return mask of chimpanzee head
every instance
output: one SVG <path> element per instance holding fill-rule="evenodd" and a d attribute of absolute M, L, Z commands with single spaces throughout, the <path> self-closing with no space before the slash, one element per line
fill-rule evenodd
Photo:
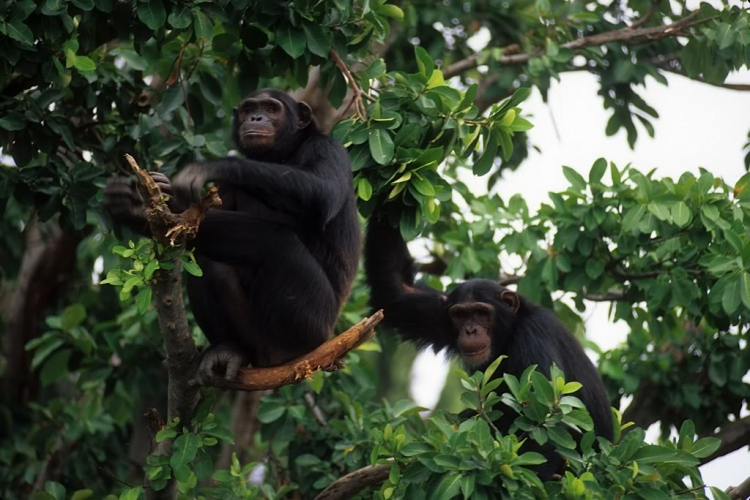
<path fill-rule="evenodd" d="M 233 131 L 233 139 L 238 149 L 247 157 L 253 159 L 270 159 L 282 161 L 289 157 L 299 145 L 300 133 L 307 132 L 310 127 L 316 128 L 311 108 L 304 102 L 298 102 L 287 94 L 275 89 L 263 89 L 247 96 L 234 110 Z"/>
<path fill-rule="evenodd" d="M 521 298 L 514 292 L 492 281 L 475 279 L 462 283 L 447 297 L 446 304 L 455 335 L 453 339 L 454 347 L 468 366 L 472 368 L 484 369 L 501 354 L 504 346 L 512 331 L 515 317 L 521 306 Z"/>

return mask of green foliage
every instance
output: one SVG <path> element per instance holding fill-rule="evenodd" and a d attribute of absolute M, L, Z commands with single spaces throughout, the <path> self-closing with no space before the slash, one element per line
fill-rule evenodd
<path fill-rule="evenodd" d="M 546 99 L 551 79 L 584 67 L 597 74 L 604 105 L 612 114 L 605 133 L 625 132 L 632 147 L 641 128 L 653 136 L 657 111 L 638 94 L 648 77 L 665 84 L 664 67 L 692 78 L 720 84 L 731 69 L 749 65 L 747 10 L 702 4 L 679 35 L 577 45 L 580 36 L 598 36 L 621 30 L 651 12 L 642 27 L 652 29 L 690 15 L 682 5 L 661 3 L 583 3 L 543 0 L 512 2 L 428 2 L 223 0 L 215 2 L 80 0 L 0 1 L 0 267 L 3 303 L 18 304 L 5 294 L 30 284 L 20 321 L 0 320 L 2 335 L 18 335 L 27 352 L 13 351 L 0 365 L 9 366 L 29 354 L 21 373 L 2 373 L 10 389 L 0 408 L 3 425 L 14 432 L 0 441 L 0 497 L 139 499 L 144 494 L 131 444 L 145 406 L 167 401 L 161 338 L 150 294 L 154 276 L 178 258 L 188 273 L 201 274 L 190 253 L 154 247 L 148 239 L 119 246 L 101 206 L 101 186 L 112 172 L 129 172 L 122 155 L 133 154 L 141 164 L 170 176 L 187 163 L 226 156 L 230 151 L 229 120 L 240 96 L 264 86 L 320 92 L 342 117 L 350 103 L 349 88 L 361 89 L 366 110 L 340 122 L 333 131 L 349 148 L 360 212 L 367 217 L 379 203 L 408 238 L 423 232 L 435 241 L 432 250 L 453 280 L 500 275 L 499 254 L 517 258 L 520 290 L 554 311 L 575 334 L 583 336 L 583 299 L 615 297 L 610 318 L 627 322 L 631 332 L 625 345 L 601 355 L 600 367 L 615 402 L 644 385 L 664 396 L 651 417 L 681 429 L 678 444 L 643 445 L 640 430 L 594 451 L 587 415 L 575 403 L 576 384 L 530 371 L 521 378 L 464 375 L 462 401 L 479 415 L 463 422 L 440 412 L 425 423 L 413 402 L 381 400 L 395 364 L 374 340 L 348 356 L 346 369 L 265 396 L 258 416 L 263 424 L 245 464 L 234 458 L 228 470 L 212 471 L 231 414 L 228 397 L 200 411 L 194 427 L 171 423 L 158 438 L 175 441 L 171 455 L 151 457 L 145 473 L 154 486 L 177 476 L 183 497 L 279 499 L 292 489 L 309 498 L 342 475 L 386 457 L 395 457 L 387 484 L 359 496 L 487 496 L 498 494 L 611 498 L 624 492 L 647 498 L 703 496 L 703 490 L 687 491 L 681 473 L 699 485 L 694 458 L 710 455 L 716 443 L 704 437 L 738 413 L 749 392 L 742 378 L 750 367 L 746 322 L 750 306 L 749 177 L 730 187 L 704 171 L 674 181 L 597 161 L 587 178 L 565 168 L 569 186 L 533 215 L 522 198 L 476 197 L 459 178 L 469 169 L 494 186 L 504 169 L 518 167 L 531 147 L 524 132 L 532 126 L 519 107 L 534 86 Z M 559 483 L 540 485 L 527 469 L 540 459 L 517 448 L 522 439 L 548 440 L 569 458 L 569 470 Z M 338 331 L 367 314 L 367 291 L 359 281 L 343 310 Z M 501 437 L 492 428 L 493 417 L 509 408 L 519 411 L 516 433 Z M 469 36 L 486 28 L 493 41 L 476 53 L 465 44 Z M 243 479 L 261 461 L 268 472 L 256 485 Z M 584 432 L 584 449 L 570 448 L 576 429 Z M 326 419 L 323 424 L 304 398 L 310 394 Z M 48 473 L 64 478 L 34 489 Z M 561 291 L 575 306 L 550 298 Z M 213 478 L 215 485 L 203 489 L 198 478 Z M 349 81 L 334 52 L 355 76 Z M 195 342 L 206 342 L 192 321 Z"/>
<path fill-rule="evenodd" d="M 391 471 L 377 498 L 441 499 L 544 498 L 580 498 L 605 499 L 631 495 L 643 498 L 669 498 L 670 494 L 685 494 L 692 492 L 691 497 L 706 498 L 703 493 L 694 491 L 689 484 L 702 484 L 697 459 L 710 455 L 721 443 L 715 438 L 695 439 L 693 423 L 688 420 L 682 425 L 679 440 L 657 445 L 645 444 L 642 429 L 631 430 L 621 441 L 619 437 L 625 426 L 621 426 L 619 413 L 613 410 L 616 443 L 594 437 L 592 419 L 579 399 L 571 395 L 581 388 L 580 384 L 565 381 L 561 371 L 553 366 L 549 380 L 530 366 L 519 379 L 507 374 L 502 377 L 492 377 L 503 358 L 499 359 L 483 373 L 459 374 L 466 390 L 462 399 L 478 414 L 460 423 L 451 415 L 439 412 L 426 421 L 426 432 L 412 433 L 404 426 L 386 425 L 382 433 L 376 433 L 376 446 L 372 454 L 372 462 L 391 466 Z M 549 443 L 567 460 L 567 469 L 562 480 L 542 483 L 528 467 L 545 463 L 543 455 L 523 450 L 526 439 L 542 444 Z M 511 430 L 514 434 L 503 435 L 492 423 L 505 411 L 519 414 Z M 718 490 L 712 492 L 717 498 L 728 498 Z M 510 393 L 498 391 L 504 381 Z M 579 447 L 573 435 L 582 435 Z"/>

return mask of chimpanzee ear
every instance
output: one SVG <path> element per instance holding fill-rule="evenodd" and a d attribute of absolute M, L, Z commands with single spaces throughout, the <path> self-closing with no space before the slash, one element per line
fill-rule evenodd
<path fill-rule="evenodd" d="M 506 304 L 511 310 L 511 311 L 515 316 L 520 308 L 520 299 L 518 295 L 514 291 L 508 290 L 503 290 L 500 295 L 500 300 Z"/>
<path fill-rule="evenodd" d="M 312 108 L 306 103 L 301 100 L 298 104 L 298 114 L 299 118 L 298 127 L 300 129 L 307 127 L 310 123 L 312 119 Z"/>

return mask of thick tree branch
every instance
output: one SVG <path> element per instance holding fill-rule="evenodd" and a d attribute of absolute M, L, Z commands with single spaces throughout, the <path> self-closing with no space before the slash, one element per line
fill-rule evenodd
<path fill-rule="evenodd" d="M 701 11 L 695 11 L 683 18 L 670 24 L 644 28 L 631 26 L 617 30 L 582 37 L 562 45 L 561 47 L 574 50 L 593 45 L 603 45 L 614 42 L 621 42 L 627 44 L 638 44 L 653 40 L 676 36 L 683 34 L 683 30 L 699 23 L 708 21 L 708 19 L 691 22 Z M 446 79 L 457 75 L 467 70 L 472 69 L 479 65 L 481 53 L 476 53 L 447 67 L 443 74 Z M 521 53 L 517 54 L 509 53 L 509 49 L 516 46 L 514 45 L 503 48 L 504 54 L 498 62 L 502 65 L 524 64 L 531 58 L 540 56 L 544 53 L 541 49 L 530 53 Z"/>
<path fill-rule="evenodd" d="M 374 327 L 383 319 L 383 311 L 378 311 L 343 333 L 326 342 L 311 352 L 297 359 L 279 366 L 256 368 L 241 368 L 235 380 L 227 380 L 216 377 L 201 382 L 206 385 L 243 391 L 250 391 L 267 390 L 286 385 L 295 384 L 307 379 L 317 370 L 334 371 L 342 367 L 341 358 L 346 354 L 374 336 Z"/>
<path fill-rule="evenodd" d="M 362 468 L 346 475 L 336 480 L 316 496 L 314 500 L 345 500 L 351 498 L 367 487 L 378 485 L 388 478 L 391 466 L 389 465 L 377 465 Z"/>
<path fill-rule="evenodd" d="M 750 445 L 750 416 L 732 422 L 728 422 L 720 428 L 718 432 L 715 433 L 711 436 L 720 439 L 722 443 L 717 451 L 708 457 L 702 459 L 701 463 L 704 464 L 712 461 L 718 458 L 733 452 L 745 446 Z"/>

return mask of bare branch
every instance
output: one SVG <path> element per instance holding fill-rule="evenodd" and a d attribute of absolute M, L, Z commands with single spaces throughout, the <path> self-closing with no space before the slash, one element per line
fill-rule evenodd
<path fill-rule="evenodd" d="M 382 309 L 338 336 L 326 342 L 311 352 L 297 359 L 279 366 L 241 369 L 234 380 L 227 380 L 216 377 L 201 382 L 206 385 L 243 391 L 252 391 L 272 389 L 277 387 L 298 383 L 308 378 L 317 370 L 334 371 L 344 366 L 340 358 L 374 336 L 374 328 L 383 318 Z"/>
<path fill-rule="evenodd" d="M 631 26 L 616 30 L 582 37 L 562 45 L 563 48 L 578 49 L 588 46 L 605 44 L 615 42 L 621 42 L 627 44 L 638 44 L 669 37 L 682 35 L 684 30 L 695 25 L 710 20 L 706 19 L 691 22 L 701 11 L 695 11 L 683 18 L 670 24 L 644 28 Z M 498 62 L 502 65 L 524 64 L 531 58 L 542 55 L 543 51 L 539 50 L 529 53 L 510 53 L 510 48 L 518 47 L 514 45 L 503 48 L 504 54 Z M 477 53 L 448 66 L 444 72 L 444 77 L 449 78 L 457 75 L 467 70 L 478 66 L 481 53 Z"/>
<path fill-rule="evenodd" d="M 350 70 L 346 64 L 332 47 L 329 52 L 336 65 L 345 77 L 352 91 L 352 102 L 355 108 L 355 113 L 360 120 L 366 120 L 366 109 L 362 98 L 373 99 L 368 95 L 359 87 Z"/>
<path fill-rule="evenodd" d="M 373 466 L 368 466 L 348 474 L 336 480 L 316 496 L 314 500 L 345 500 L 351 498 L 361 491 L 366 487 L 378 485 L 388 478 L 391 466 L 389 465 L 377 465 Z"/>

